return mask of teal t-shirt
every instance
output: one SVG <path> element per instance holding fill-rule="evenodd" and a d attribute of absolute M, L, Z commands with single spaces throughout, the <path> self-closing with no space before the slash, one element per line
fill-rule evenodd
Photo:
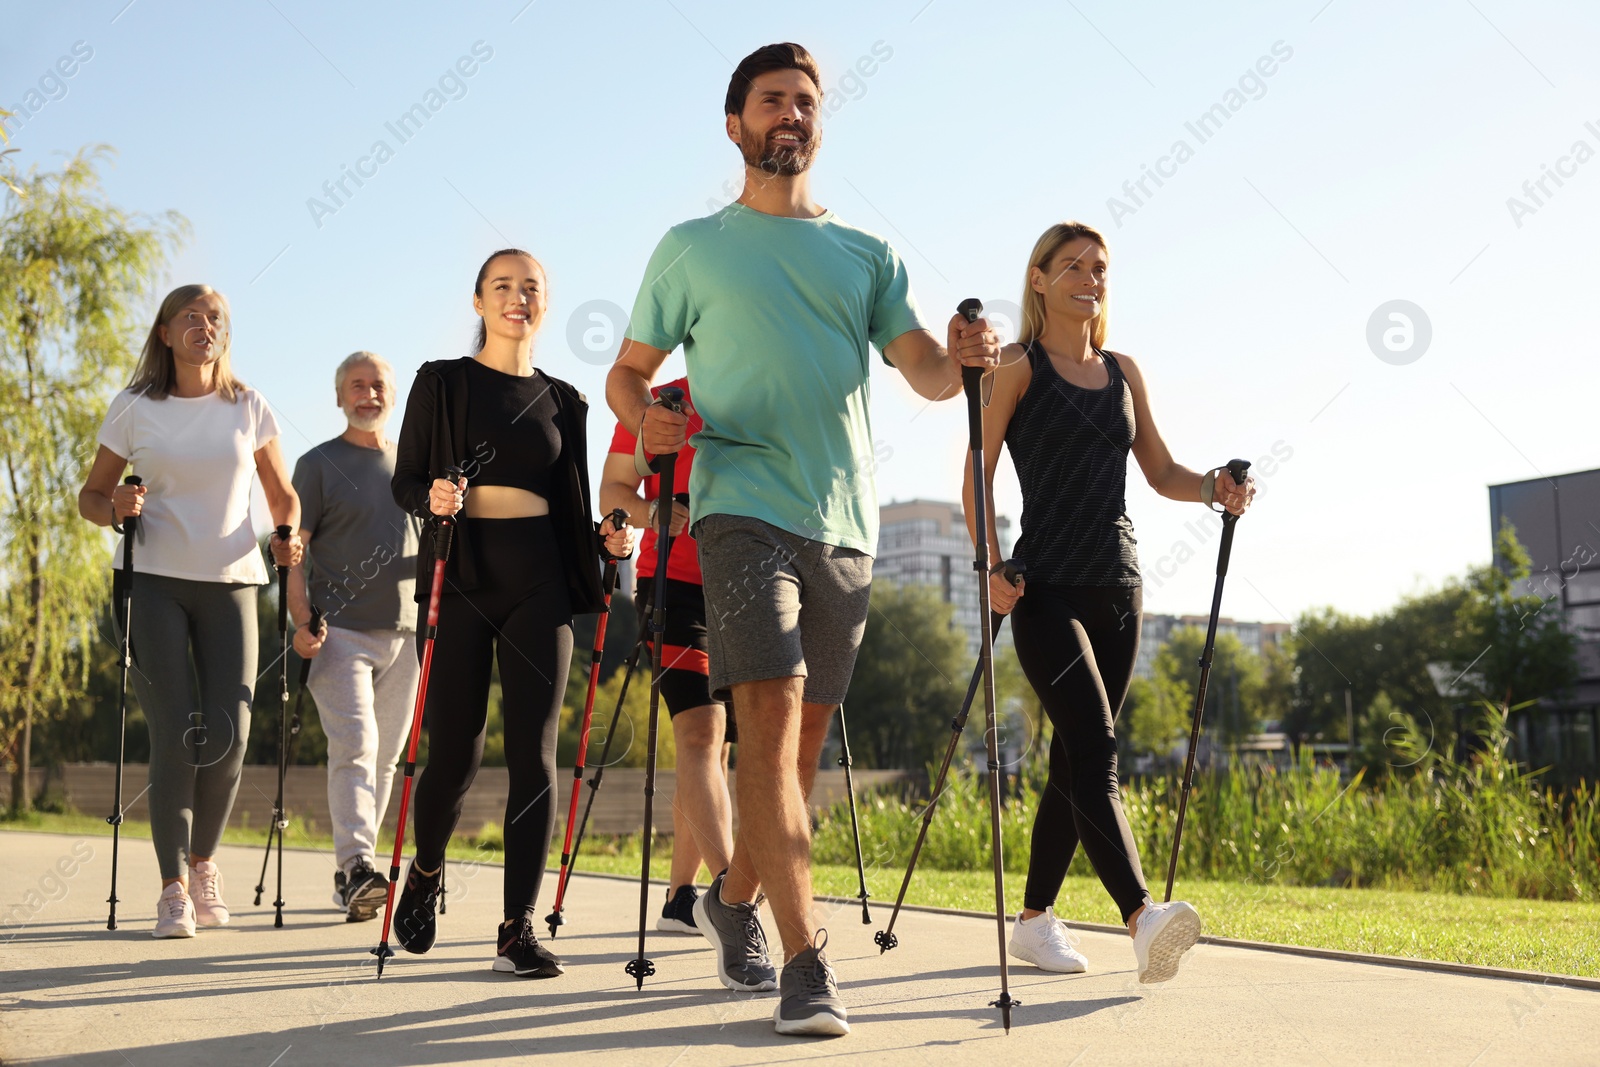
<path fill-rule="evenodd" d="M 660 350 L 684 349 L 694 406 L 704 421 L 689 486 L 693 519 L 716 513 L 753 517 L 808 539 L 870 553 L 876 550 L 878 511 L 869 405 L 870 344 L 881 350 L 907 331 L 924 328 L 901 258 L 883 238 L 843 223 L 829 211 L 811 220 L 766 215 L 735 203 L 708 217 L 685 222 L 670 229 L 652 255 L 632 313 L 627 337 Z"/>

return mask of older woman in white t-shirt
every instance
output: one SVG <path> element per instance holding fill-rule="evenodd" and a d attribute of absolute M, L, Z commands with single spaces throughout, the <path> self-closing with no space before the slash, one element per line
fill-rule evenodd
<path fill-rule="evenodd" d="M 230 920 L 214 858 L 236 794 L 247 740 L 258 656 L 257 587 L 269 581 L 250 515 L 252 475 L 259 475 L 274 526 L 300 527 L 300 505 L 279 448 L 277 424 L 264 398 L 234 378 L 229 362 L 229 309 L 223 296 L 206 285 L 185 285 L 164 298 L 128 388 L 113 398 L 100 433 L 98 454 L 79 497 L 80 513 L 96 525 L 109 526 L 139 515 L 131 623 L 134 684 L 150 733 L 149 800 L 153 840 L 163 882 L 154 937 L 191 937 L 199 926 L 222 926 Z M 302 547 L 297 533 L 286 542 L 273 538 L 270 549 L 278 566 L 298 565 Z M 119 485 L 130 463 L 142 486 Z M 197 693 L 188 661 L 191 648 L 199 684 Z M 120 542 L 113 553 L 113 567 L 122 559 Z"/>

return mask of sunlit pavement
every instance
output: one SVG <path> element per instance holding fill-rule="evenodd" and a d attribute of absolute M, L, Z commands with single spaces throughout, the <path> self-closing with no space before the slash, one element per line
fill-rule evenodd
<path fill-rule="evenodd" d="M 568 896 L 567 924 L 552 945 L 567 962 L 567 974 L 552 980 L 521 979 L 489 970 L 502 890 L 500 868 L 452 863 L 438 945 L 425 956 L 398 955 L 374 978 L 379 922 L 348 924 L 331 906 L 332 858 L 312 851 L 284 854 L 285 926 L 273 928 L 273 870 L 261 906 L 252 905 L 262 850 L 227 847 L 220 856 L 233 923 L 188 940 L 151 939 L 159 880 L 149 841 L 123 841 L 117 931 L 106 931 L 111 839 L 1 832 L 0 1058 L 5 1062 L 139 1065 L 500 1064 L 537 1056 L 550 1063 L 619 1054 L 618 1067 L 763 1063 L 842 1057 L 869 1063 L 1228 1064 L 1593 1064 L 1600 1061 L 1600 992 L 1206 945 L 1195 947 L 1175 980 L 1152 988 L 1137 984 L 1130 941 L 1112 934 L 1082 934 L 1089 974 L 1057 977 L 1019 963 L 1011 972 L 1012 994 L 1021 1001 L 1007 1036 L 991 1003 L 999 993 L 993 921 L 905 912 L 896 926 L 900 947 L 880 955 L 871 937 L 887 921 L 888 906 L 874 907 L 875 926 L 862 925 L 859 905 L 818 905 L 854 1032 L 837 1039 L 782 1038 L 772 1031 L 773 994 L 733 994 L 717 984 L 709 944 L 699 937 L 654 933 L 662 890 L 652 887 L 648 953 L 657 970 L 639 992 L 623 967 L 636 950 L 637 884 L 578 876 Z M 540 919 L 553 897 L 554 877 L 546 879 Z"/>

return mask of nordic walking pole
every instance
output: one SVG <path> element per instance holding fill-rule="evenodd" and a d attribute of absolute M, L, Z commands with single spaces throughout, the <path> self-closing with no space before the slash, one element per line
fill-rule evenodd
<path fill-rule="evenodd" d="M 1198 662 L 1200 674 L 1192 718 L 1192 725 L 1166 882 L 1164 902 L 1170 902 L 1175 880 L 1176 868 L 1189 795 L 1191 790 L 1197 750 L 1219 616 L 1224 583 L 1229 563 L 1234 532 L 1238 517 L 1225 509 L 1222 513 L 1223 530 L 1220 544 L 1213 597 L 1205 644 Z M 1236 485 L 1243 485 L 1250 465 L 1248 461 L 1233 459 L 1225 467 Z"/>
<path fill-rule="evenodd" d="M 993 626 L 990 607 L 987 508 L 987 479 L 985 471 L 981 393 L 983 371 L 981 367 L 962 366 L 962 377 L 968 412 L 976 537 L 974 569 L 978 577 L 980 626 L 980 663 L 986 714 L 986 748 L 990 795 L 992 847 L 1001 989 L 999 999 L 992 1003 L 1001 1010 L 1004 1029 L 1009 1033 L 1012 1008 L 1020 1003 L 1009 995 L 1006 934 L 999 760 L 997 742 L 996 701 L 992 662 Z M 962 301 L 957 310 L 970 323 L 977 321 L 982 311 L 982 303 L 973 297 Z"/>
<path fill-rule="evenodd" d="M 924 812 L 916 841 L 887 928 L 874 934 L 874 942 L 880 946 L 880 953 L 897 947 L 898 941 L 894 928 L 914 873 L 918 859 L 944 788 L 944 784 L 983 676 L 981 661 L 976 664 L 960 710 L 951 723 L 952 734 L 933 786 L 932 792 Z M 1015 586 L 1025 568 L 1018 560 L 1008 560 L 1004 573 L 1006 580 Z M 991 617 L 992 632 L 998 629 L 1005 617 L 994 613 Z"/>
<path fill-rule="evenodd" d="M 280 711 L 278 725 L 278 764 L 277 789 L 261 874 L 257 885 L 254 903 L 259 906 L 264 893 L 266 871 L 272 855 L 275 835 L 277 846 L 277 889 L 275 901 L 275 928 L 283 927 L 282 858 L 287 821 L 284 806 L 284 789 L 289 742 L 288 720 L 289 715 L 288 662 L 289 633 L 287 599 L 288 568 L 275 564 L 278 576 L 279 592 L 278 627 L 281 639 L 280 658 Z M 275 531 L 276 538 L 286 542 L 293 532 L 290 526 L 280 524 Z"/>
<path fill-rule="evenodd" d="M 288 714 L 289 710 L 288 665 L 289 630 L 288 597 L 288 568 L 280 565 L 277 569 L 279 590 L 280 676 L 279 753 L 276 810 L 277 856 L 275 911 L 275 929 L 283 926 L 282 912 L 284 904 L 282 887 L 284 842 L 287 820 L 283 797 L 289 748 Z M 286 543 L 294 531 L 287 524 L 276 527 L 276 537 Z"/>
<path fill-rule="evenodd" d="M 293 764 L 294 754 L 294 747 L 302 728 L 302 711 L 312 661 L 304 658 L 301 662 L 293 716 L 290 722 L 289 733 L 289 762 Z M 323 623 L 321 609 L 313 606 L 308 626 L 311 631 L 321 636 L 325 636 L 325 627 Z"/>
<path fill-rule="evenodd" d="M 581 722 L 571 795 L 568 807 L 564 841 L 554 909 L 546 919 L 552 937 L 556 936 L 557 928 L 564 924 L 563 903 L 569 876 L 572 845 L 591 725 L 594 703 L 605 643 L 611 598 L 617 581 L 617 559 L 601 548 L 606 560 L 602 581 L 604 608 L 598 619 L 590 664 L 585 708 Z M 613 509 L 610 515 L 614 529 L 620 530 L 629 516 L 622 509 Z"/>
<path fill-rule="evenodd" d="M 644 814 L 637 956 L 627 964 L 625 971 L 636 979 L 636 989 L 641 989 L 645 978 L 656 973 L 653 962 L 645 957 L 646 926 L 649 903 L 649 876 L 652 837 L 660 691 L 666 620 L 665 599 L 677 453 L 666 453 L 654 457 L 649 466 L 659 474 L 658 499 L 667 502 L 668 506 L 658 508 L 657 567 L 652 589 L 654 601 L 650 626 L 652 638 L 652 670 L 647 740 Z M 673 387 L 659 389 L 655 402 L 675 412 L 682 412 L 683 390 Z"/>
<path fill-rule="evenodd" d="M 122 589 L 121 603 L 114 596 L 113 609 L 118 615 L 122 627 L 121 658 L 119 747 L 114 789 L 114 811 L 106 820 L 113 828 L 113 859 L 107 930 L 116 930 L 116 889 L 119 853 L 120 826 L 123 821 L 122 790 L 125 753 L 128 678 L 132 664 L 131 641 L 131 615 L 133 572 L 133 544 L 139 524 L 137 515 L 130 515 L 123 520 L 119 531 L 123 534 Z M 142 486 L 142 479 L 134 474 L 124 478 L 124 485 Z M 112 526 L 116 528 L 114 509 Z"/>
<path fill-rule="evenodd" d="M 639 621 L 638 637 L 625 667 L 616 705 L 610 722 L 595 773 L 587 782 L 589 789 L 582 816 L 579 821 L 575 840 L 572 847 L 567 875 L 569 882 L 585 836 L 587 824 L 608 763 L 612 743 L 616 734 L 630 682 L 647 642 L 648 632 L 645 620 L 648 615 L 648 604 L 642 603 L 638 605 Z"/>
<path fill-rule="evenodd" d="M 272 854 L 275 834 L 279 848 L 281 868 L 282 830 L 287 822 L 281 815 L 282 803 L 282 779 L 287 765 L 292 762 L 294 745 L 302 727 L 302 707 L 311 665 L 311 660 L 302 660 L 299 677 L 299 684 L 292 719 L 289 724 L 287 741 L 280 733 L 280 745 L 284 746 L 280 754 L 280 779 L 279 798 L 276 805 L 263 859 L 263 866 L 256 890 L 255 904 L 259 906 L 264 890 L 266 870 Z M 314 607 L 309 625 L 312 630 L 322 633 L 321 610 Z M 281 905 L 280 901 L 276 926 L 281 927 Z M 281 878 L 280 874 L 280 890 L 278 895 L 281 899 Z M 288 527 L 279 527 L 280 532 Z"/>
<path fill-rule="evenodd" d="M 400 878 L 400 867 L 409 803 L 413 785 L 419 737 L 428 688 L 432 656 L 438 625 L 439 611 L 446 566 L 451 550 L 455 521 L 453 517 L 434 516 L 432 527 L 434 562 L 426 620 L 420 634 L 424 642 L 418 688 L 410 730 L 401 797 L 380 942 L 377 947 L 369 951 L 377 957 L 377 978 L 381 978 L 386 960 L 396 954 L 389 944 L 396 885 Z M 462 468 L 452 465 L 445 472 L 447 478 L 459 484 L 463 477 Z"/>
<path fill-rule="evenodd" d="M 869 894 L 866 884 L 852 769 L 853 763 L 849 747 L 844 707 L 842 702 L 838 710 L 841 741 L 841 753 L 838 762 L 843 768 L 851 818 L 860 887 L 859 898 L 862 908 L 862 921 L 864 925 L 871 925 L 871 917 L 868 905 Z"/>

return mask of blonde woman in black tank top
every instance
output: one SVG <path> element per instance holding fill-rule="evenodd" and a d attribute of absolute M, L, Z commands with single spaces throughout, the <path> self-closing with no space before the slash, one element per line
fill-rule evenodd
<path fill-rule="evenodd" d="M 1192 470 L 1174 461 L 1152 418 L 1143 371 L 1131 357 L 1105 350 L 1108 255 L 1103 237 L 1086 224 L 1056 223 L 1039 238 L 1028 263 L 1020 342 L 1003 349 L 1000 367 L 985 382 L 984 458 L 991 488 L 1002 444 L 1010 447 L 1023 492 L 1022 532 L 1014 553 L 1027 567 L 1027 577 L 1014 587 L 997 573 L 990 576 L 992 606 L 1011 617 L 1019 661 L 1054 725 L 1047 782 L 1035 820 L 1024 906 L 1014 927 L 1010 954 L 1047 970 L 1076 973 L 1087 967 L 1052 908 L 1079 843 L 1120 910 L 1133 939 L 1141 983 L 1168 981 L 1201 932 L 1199 915 L 1187 902 L 1154 903 L 1144 882 L 1136 846 L 1120 803 L 1114 723 L 1131 681 L 1140 633 L 1142 598 L 1135 543 L 1123 496 L 1130 450 L 1149 483 L 1163 497 L 1186 502 L 1211 501 L 1241 515 L 1254 495 L 1253 479 L 1238 487 Z M 964 469 L 963 501 L 974 538 L 970 467 Z M 990 559 L 1002 559 L 988 500 Z"/>

